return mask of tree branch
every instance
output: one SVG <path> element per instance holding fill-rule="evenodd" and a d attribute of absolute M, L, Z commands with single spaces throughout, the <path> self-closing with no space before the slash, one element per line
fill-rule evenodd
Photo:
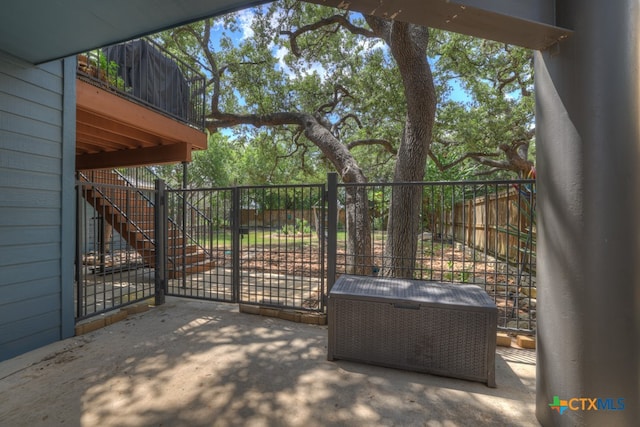
<path fill-rule="evenodd" d="M 366 179 L 357 163 L 345 145 L 334 136 L 327 127 L 322 124 L 317 118 L 310 114 L 290 112 L 284 112 L 265 114 L 251 114 L 245 115 L 214 112 L 207 117 L 206 128 L 213 133 L 219 128 L 241 125 L 250 125 L 256 127 L 286 125 L 296 125 L 304 128 L 304 135 L 320 149 L 322 153 L 333 165 L 340 174 L 344 182 L 366 182 Z"/>
<path fill-rule="evenodd" d="M 473 158 L 480 164 L 494 168 L 497 170 L 515 170 L 512 166 L 508 161 L 500 160 L 494 160 L 483 157 Z"/>
<path fill-rule="evenodd" d="M 351 113 L 348 114 L 342 117 L 335 123 L 331 126 L 331 130 L 335 135 L 339 134 L 342 127 L 346 122 L 349 118 L 355 121 L 357 125 L 360 130 L 362 128 L 362 124 L 360 120 L 355 114 Z"/>
<path fill-rule="evenodd" d="M 211 102 L 211 110 L 215 112 L 219 111 L 220 85 L 220 79 L 221 71 L 220 71 L 215 57 L 209 47 L 209 43 L 211 40 L 211 33 L 212 19 L 205 19 L 204 24 L 203 32 L 201 35 L 190 26 L 185 27 L 188 32 L 194 37 L 197 42 L 209 65 L 212 77 L 211 82 L 213 85 L 213 90 Z"/>
<path fill-rule="evenodd" d="M 394 155 L 397 155 L 397 151 L 389 141 L 380 139 L 367 139 L 361 140 L 354 141 L 348 144 L 347 147 L 350 150 L 358 146 L 368 146 L 377 145 L 381 146 L 388 152 Z"/>
<path fill-rule="evenodd" d="M 342 99 L 347 98 L 354 98 L 351 94 L 343 85 L 339 84 L 335 84 L 334 87 L 333 100 L 320 106 L 315 112 L 325 114 L 333 112 Z"/>
<path fill-rule="evenodd" d="M 221 76 L 228 70 L 232 68 L 247 65 L 263 65 L 267 63 L 267 61 L 244 61 L 240 62 L 227 64 L 224 65 L 219 68 L 219 77 L 223 77 Z"/>
<path fill-rule="evenodd" d="M 297 56 L 301 56 L 301 52 L 297 40 L 301 35 L 329 26 L 334 25 L 345 29 L 353 34 L 360 35 L 370 38 L 374 38 L 376 37 L 375 33 L 365 28 L 359 27 L 351 23 L 345 15 L 334 15 L 320 20 L 312 24 L 306 25 L 299 28 L 294 31 L 288 31 L 284 30 L 280 32 L 281 35 L 285 35 L 289 37 L 292 53 Z"/>
<path fill-rule="evenodd" d="M 238 114 L 222 113 L 218 111 L 213 111 L 207 118 L 206 128 L 210 131 L 215 132 L 220 128 L 224 128 L 242 125 L 250 125 L 256 127 L 287 125 L 299 125 L 304 126 L 307 115 L 293 112 L 287 112 L 264 114 Z"/>
<path fill-rule="evenodd" d="M 505 169 L 495 168 L 494 168 L 486 171 L 481 171 L 474 174 L 474 176 L 484 176 L 493 174 L 500 171 Z"/>
<path fill-rule="evenodd" d="M 434 153 L 430 149 L 429 156 L 434 162 L 437 168 L 441 171 L 445 171 L 454 167 L 459 164 L 465 160 L 470 158 L 475 160 L 482 164 L 484 160 L 490 160 L 486 157 L 496 157 L 500 155 L 496 153 L 491 153 L 473 152 L 467 153 L 462 156 L 454 161 L 446 165 L 441 162 Z"/>
<path fill-rule="evenodd" d="M 220 78 L 221 72 L 218 67 L 216 59 L 209 47 L 209 43 L 211 39 L 211 29 L 212 19 L 205 19 L 202 35 L 191 26 L 189 25 L 180 28 L 177 32 L 184 32 L 192 36 L 196 41 L 209 65 L 209 66 L 203 68 L 208 68 L 213 78 L 207 81 L 207 85 L 213 85 L 213 90 L 211 102 L 211 109 L 215 112 L 219 110 L 220 84 Z M 201 62 L 198 58 L 198 62 L 201 63 Z"/>

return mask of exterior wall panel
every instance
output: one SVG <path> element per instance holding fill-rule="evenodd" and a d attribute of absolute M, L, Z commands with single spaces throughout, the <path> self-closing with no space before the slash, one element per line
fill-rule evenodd
<path fill-rule="evenodd" d="M 73 217 L 65 218 L 65 209 L 73 210 L 73 163 L 75 110 L 73 102 L 75 77 L 68 83 L 68 59 L 38 66 L 24 63 L 0 52 L 0 361 L 71 335 L 68 327 L 73 324 L 72 298 L 73 280 L 73 252 L 74 240 L 72 231 Z"/>

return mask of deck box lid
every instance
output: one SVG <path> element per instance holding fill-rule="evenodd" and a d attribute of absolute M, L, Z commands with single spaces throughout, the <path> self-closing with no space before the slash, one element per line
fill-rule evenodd
<path fill-rule="evenodd" d="M 477 285 L 434 282 L 408 279 L 347 275 L 342 275 L 334 284 L 328 298 L 346 298 L 399 304 L 408 303 L 419 305 L 448 305 L 478 309 L 498 310 L 495 303 L 483 289 Z"/>

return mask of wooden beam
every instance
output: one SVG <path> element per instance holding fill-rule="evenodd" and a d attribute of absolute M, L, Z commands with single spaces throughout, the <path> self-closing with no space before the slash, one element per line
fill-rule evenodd
<path fill-rule="evenodd" d="M 115 135 L 111 132 L 101 129 L 94 128 L 78 121 L 76 125 L 76 144 L 77 154 L 83 154 L 89 152 L 96 152 L 113 151 L 148 147 L 160 145 L 170 145 L 177 142 L 171 141 L 158 141 L 154 144 L 147 143 L 125 135 Z"/>
<path fill-rule="evenodd" d="M 77 129 L 79 134 L 86 133 L 96 136 L 101 136 L 108 140 L 123 144 L 127 146 L 136 148 L 144 146 L 165 145 L 182 141 L 172 138 L 164 138 L 151 132 L 137 128 L 102 115 L 98 115 L 82 110 L 77 110 Z M 146 125 L 153 126 L 153 122 Z"/>
<path fill-rule="evenodd" d="M 82 154 L 76 156 L 76 169 L 81 170 L 136 166 L 151 164 L 156 164 L 182 162 L 190 162 L 193 147 L 189 144 L 183 143 L 169 145 L 107 152 L 91 154 Z"/>
<path fill-rule="evenodd" d="M 96 139 L 92 139 L 90 135 L 83 135 L 78 132 L 76 142 L 76 155 L 88 154 L 95 153 L 116 151 L 132 149 L 130 146 L 123 146 L 114 142 Z"/>

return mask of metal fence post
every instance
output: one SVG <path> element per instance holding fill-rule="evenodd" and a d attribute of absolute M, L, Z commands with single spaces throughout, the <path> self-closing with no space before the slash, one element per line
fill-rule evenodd
<path fill-rule="evenodd" d="M 240 226 L 240 217 L 241 213 L 240 198 L 240 187 L 232 187 L 232 194 L 231 224 L 232 232 L 232 294 L 233 302 L 240 302 L 240 296 L 240 234 L 239 230 Z"/>
<path fill-rule="evenodd" d="M 83 257 L 84 248 L 83 247 L 84 243 L 83 238 L 84 237 L 83 228 L 85 225 L 85 216 L 83 210 L 84 206 L 83 199 L 83 187 L 78 178 L 76 181 L 76 258 L 75 262 L 76 276 L 76 294 L 77 292 L 76 310 L 75 317 L 77 318 L 83 315 L 84 290 Z"/>
<path fill-rule="evenodd" d="M 338 219 L 337 198 L 338 194 L 337 189 L 337 173 L 331 172 L 327 174 L 327 232 L 327 295 L 329 294 L 336 279 L 337 247 L 337 225 Z"/>
<path fill-rule="evenodd" d="M 162 305 L 165 301 L 165 297 L 167 281 L 166 274 L 166 253 L 165 249 L 166 243 L 166 234 L 167 222 L 165 181 L 158 179 L 155 181 L 154 222 L 155 258 L 155 272 L 154 276 L 155 282 L 155 305 Z"/>
<path fill-rule="evenodd" d="M 187 192 L 185 191 L 188 185 L 188 162 L 183 162 L 182 165 L 183 166 L 182 173 L 182 190 L 181 194 L 182 198 L 182 267 L 182 287 L 186 289 L 187 271 L 187 265 L 186 258 L 187 254 L 186 250 L 187 246 Z"/>

